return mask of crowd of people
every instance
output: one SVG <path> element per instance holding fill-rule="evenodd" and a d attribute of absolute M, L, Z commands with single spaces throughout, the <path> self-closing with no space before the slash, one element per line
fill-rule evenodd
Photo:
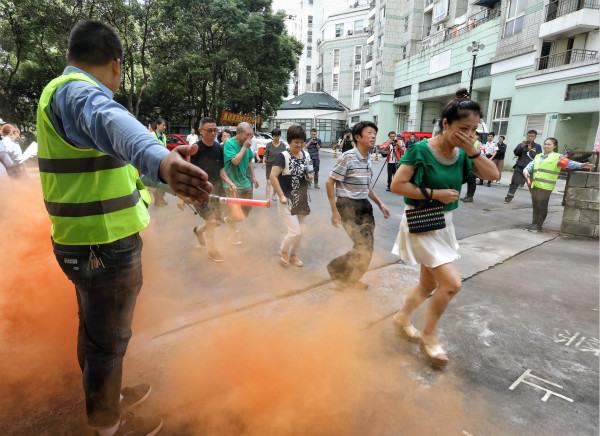
<path fill-rule="evenodd" d="M 12 177 L 18 177 L 24 173 L 23 166 L 25 160 L 21 146 L 21 133 L 18 127 L 13 124 L 4 122 L 0 117 L 0 133 L 1 137 L 0 144 L 0 187 L 7 185 Z"/>
<path fill-rule="evenodd" d="M 161 418 L 139 419 L 130 412 L 152 392 L 148 384 L 122 388 L 123 359 L 131 336 L 131 322 L 138 294 L 142 286 L 142 243 L 139 232 L 148 225 L 150 196 L 142 179 L 165 191 L 154 195 L 157 204 L 168 190 L 176 194 L 180 209 L 189 203 L 205 221 L 192 229 L 199 243 L 206 246 L 209 259 L 218 262 L 225 260 L 217 247 L 216 228 L 225 223 L 229 229 L 229 243 L 243 244 L 241 228 L 251 208 L 229 206 L 226 210 L 209 194 L 250 199 L 260 185 L 252 162 L 258 159 L 252 126 L 241 122 L 234 132 L 218 130 L 215 119 L 203 118 L 186 143 L 169 152 L 166 148 L 165 120 L 157 119 L 151 133 L 112 98 L 121 81 L 123 50 L 119 35 L 110 27 L 94 20 L 81 20 L 71 31 L 65 71 L 43 89 L 38 108 L 38 138 L 42 192 L 52 225 L 52 245 L 59 266 L 75 286 L 79 309 L 78 358 L 82 373 L 88 423 L 98 436 L 133 435 L 154 436 L 163 426 Z M 393 318 L 396 333 L 419 346 L 431 365 L 445 366 L 449 359 L 438 339 L 437 327 L 444 310 L 461 287 L 461 279 L 453 263 L 458 257 L 458 245 L 452 222 L 462 184 L 480 179 L 490 181 L 499 180 L 501 167 L 494 158 L 501 153 L 499 145 L 478 149 L 476 128 L 482 116 L 479 105 L 461 90 L 442 112 L 436 137 L 404 144 L 390 131 L 387 147 L 388 190 L 403 197 L 406 205 L 393 250 L 404 262 L 421 265 L 420 280 L 409 290 L 402 307 Z M 361 121 L 345 132 L 341 142 L 342 151 L 325 183 L 333 227 L 342 226 L 354 244 L 347 253 L 330 261 L 326 269 L 338 290 L 369 288 L 361 279 L 369 267 L 373 251 L 375 223 L 373 202 L 387 220 L 391 212 L 372 189 L 373 172 L 370 151 L 375 145 L 378 127 L 371 121 Z M 276 196 L 278 213 L 287 231 L 281 242 L 278 255 L 281 265 L 303 267 L 299 250 L 310 209 L 309 185 L 318 190 L 319 150 L 322 145 L 313 128 L 308 135 L 302 126 L 294 125 L 287 130 L 287 148 L 281 139 L 281 131 L 273 130 L 273 140 L 265 148 L 262 164 L 266 169 L 266 199 Z M 544 203 L 556 180 L 558 168 L 590 168 L 574 163 L 552 151 L 557 144 L 553 137 L 545 141 L 543 156 L 529 136 L 519 150 L 513 183 L 533 176 L 534 224 L 539 227 L 545 218 Z M 18 163 L 11 144 L 18 136 L 18 129 L 11 125 L 3 131 L 0 159 L 8 173 Z M 408 217 L 435 206 L 440 227 L 426 231 L 419 230 Z M 411 322 L 411 313 L 430 296 L 424 328 L 418 330 Z M 79 116 L 82 107 L 91 108 L 86 117 Z M 515 194 L 511 182 L 510 197 Z"/>

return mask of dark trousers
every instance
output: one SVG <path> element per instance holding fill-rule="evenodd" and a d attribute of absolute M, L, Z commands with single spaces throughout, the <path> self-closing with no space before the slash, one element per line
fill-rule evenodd
<path fill-rule="evenodd" d="M 532 199 L 533 211 L 533 215 L 532 224 L 537 226 L 538 228 L 542 228 L 548 212 L 548 207 L 550 196 L 553 191 L 534 187 L 530 189 Z"/>
<path fill-rule="evenodd" d="M 387 188 L 390 189 L 391 183 L 394 176 L 397 170 L 397 164 L 395 163 L 389 163 L 388 161 L 387 166 L 387 173 L 388 175 Z"/>
<path fill-rule="evenodd" d="M 343 227 L 352 240 L 354 245 L 352 249 L 347 253 L 339 257 L 334 259 L 328 264 L 327 268 L 332 279 L 350 283 L 359 281 L 368 268 L 372 257 L 374 242 L 374 235 L 375 223 L 373 213 L 373 207 L 368 199 L 356 200 L 342 197 L 337 200 L 336 205 L 341 217 Z"/>
<path fill-rule="evenodd" d="M 316 187 L 318 185 L 319 181 L 319 175 L 320 159 L 311 159 L 312 161 L 313 166 L 314 170 L 314 176 L 313 181 Z"/>
<path fill-rule="evenodd" d="M 466 197 L 471 197 L 471 199 L 474 195 L 476 190 L 477 181 L 477 178 L 472 178 L 467 180 L 467 190 Z"/>
<path fill-rule="evenodd" d="M 108 244 L 89 246 L 70 246 L 53 243 L 55 256 L 62 270 L 75 286 L 79 311 L 79 324 L 77 350 L 79 364 L 82 371 L 88 421 L 91 427 L 106 427 L 114 425 L 120 417 L 120 396 L 122 377 L 123 359 L 132 333 L 131 324 L 137 296 L 142 286 L 142 270 L 141 259 L 142 241 L 138 233 Z M 96 257 L 104 263 L 93 268 L 90 261 L 91 249 Z"/>
<path fill-rule="evenodd" d="M 518 188 L 526 182 L 526 178 L 523 174 L 523 168 L 517 167 L 514 170 L 513 174 L 507 195 L 507 197 L 513 198 Z"/>

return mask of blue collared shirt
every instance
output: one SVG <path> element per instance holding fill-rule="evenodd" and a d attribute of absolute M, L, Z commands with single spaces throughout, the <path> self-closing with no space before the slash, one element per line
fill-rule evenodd
<path fill-rule="evenodd" d="M 158 171 L 161 161 L 169 152 L 126 108 L 113 100 L 113 93 L 97 79 L 84 71 L 72 66 L 67 66 L 62 74 L 83 73 L 98 83 L 99 87 L 81 80 L 70 81 L 57 89 L 50 103 L 50 111 L 52 115 L 52 122 L 59 135 L 67 142 L 78 148 L 90 148 L 114 156 L 131 164 L 152 180 L 159 181 Z"/>
<path fill-rule="evenodd" d="M 566 165 L 567 170 L 568 169 L 581 169 L 582 167 L 581 163 L 571 160 L 568 161 Z M 523 172 L 527 171 L 528 173 L 532 172 L 535 161 L 535 159 L 534 158 L 527 166 L 523 171 Z M 542 154 L 540 157 L 540 164 L 551 154 L 549 153 L 547 154 Z M 559 159 L 561 159 L 566 156 L 560 155 Z"/>

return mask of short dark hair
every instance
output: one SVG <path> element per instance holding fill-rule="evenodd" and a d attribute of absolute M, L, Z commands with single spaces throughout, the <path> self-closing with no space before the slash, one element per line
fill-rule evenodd
<path fill-rule="evenodd" d="M 469 95 L 465 88 L 461 88 L 456 93 L 456 98 L 450 101 L 444 109 L 439 120 L 439 124 L 440 131 L 443 131 L 443 120 L 446 119 L 448 125 L 450 125 L 455 121 L 475 115 L 482 119 L 483 115 L 480 106 L 476 101 L 472 100 L 468 97 L 464 97 Z"/>
<path fill-rule="evenodd" d="M 271 133 L 272 136 L 281 136 L 281 130 L 277 128 L 274 128 Z"/>
<path fill-rule="evenodd" d="M 537 131 L 532 129 L 533 130 L 530 130 L 526 133 L 529 134 L 535 134 L 537 137 L 538 132 Z M 553 137 L 552 139 L 554 139 Z"/>
<path fill-rule="evenodd" d="M 391 134 L 396 134 L 396 132 L 394 131 L 390 131 L 388 134 L 388 136 Z"/>
<path fill-rule="evenodd" d="M 287 142 L 290 143 L 294 140 L 297 139 L 301 139 L 303 142 L 306 141 L 306 132 L 304 128 L 300 125 L 299 124 L 295 124 L 291 126 L 290 126 L 287 131 Z"/>
<path fill-rule="evenodd" d="M 199 126 L 202 126 L 209 123 L 215 123 L 216 125 L 216 120 L 213 118 L 209 117 L 205 117 L 201 119 L 199 123 Z"/>
<path fill-rule="evenodd" d="M 120 37 L 112 27 L 98 21 L 92 20 L 80 20 L 75 24 L 70 33 L 68 51 L 68 55 L 69 61 L 73 61 L 87 65 L 94 66 L 100 66 L 105 65 L 116 59 L 123 61 L 123 48 Z"/>
<path fill-rule="evenodd" d="M 490 135 L 495 136 L 495 133 L 494 132 L 490 132 L 489 131 L 488 136 Z"/>
<path fill-rule="evenodd" d="M 226 129 L 222 130 L 217 136 L 217 140 L 220 144 L 222 141 L 222 135 L 223 133 L 227 133 L 232 137 L 234 136 L 230 130 Z"/>
<path fill-rule="evenodd" d="M 316 134 L 317 130 L 316 128 L 312 128 L 311 127 L 310 132 L 315 132 Z"/>
<path fill-rule="evenodd" d="M 549 137 L 543 142 L 550 141 L 554 144 L 554 148 L 556 148 L 558 147 L 558 143 L 557 139 L 552 137 Z"/>
<path fill-rule="evenodd" d="M 415 136 L 416 138 L 416 134 L 415 133 L 411 133 L 409 136 Z"/>
<path fill-rule="evenodd" d="M 348 133 L 352 131 L 352 128 L 351 130 L 348 126 L 346 129 L 345 127 L 344 133 Z"/>
<path fill-rule="evenodd" d="M 504 135 L 500 135 L 499 138 L 502 138 L 504 141 L 505 137 Z"/>
<path fill-rule="evenodd" d="M 378 129 L 377 127 L 373 122 L 369 121 L 360 121 L 360 122 L 354 125 L 352 129 L 352 135 L 354 140 L 356 141 L 356 136 L 358 135 L 362 136 L 362 133 L 365 128 L 370 127 L 374 129 L 377 133 Z"/>

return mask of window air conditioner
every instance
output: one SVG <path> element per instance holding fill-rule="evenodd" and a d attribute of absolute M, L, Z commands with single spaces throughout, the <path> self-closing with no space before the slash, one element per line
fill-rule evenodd
<path fill-rule="evenodd" d="M 347 33 L 347 35 L 353 35 L 353 30 L 348 30 Z"/>

